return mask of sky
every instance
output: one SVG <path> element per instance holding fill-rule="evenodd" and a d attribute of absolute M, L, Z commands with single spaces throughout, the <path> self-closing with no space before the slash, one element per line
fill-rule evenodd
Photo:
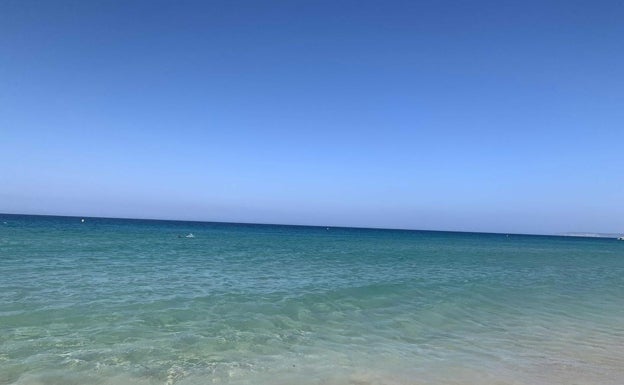
<path fill-rule="evenodd" d="M 11 213 L 144 218 L 521 233 L 624 232 L 624 3 L 620 1 L 339 1 L 57 1 L 0 0 L 0 212 Z"/>

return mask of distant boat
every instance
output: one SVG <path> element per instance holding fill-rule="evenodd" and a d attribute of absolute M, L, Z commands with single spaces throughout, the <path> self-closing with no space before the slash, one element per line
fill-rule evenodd
<path fill-rule="evenodd" d="M 186 238 L 194 238 L 194 235 L 191 233 L 189 233 L 189 234 L 184 237 Z"/>
<path fill-rule="evenodd" d="M 624 241 L 624 236 L 620 237 L 618 237 L 617 240 Z"/>

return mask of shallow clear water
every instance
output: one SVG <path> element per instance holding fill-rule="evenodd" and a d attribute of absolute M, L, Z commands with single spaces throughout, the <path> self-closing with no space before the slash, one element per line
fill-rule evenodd
<path fill-rule="evenodd" d="M 606 239 L 281 226 L 104 219 L 87 218 L 84 224 L 77 218 L 0 215 L 0 384 L 437 384 L 624 384 L 624 242 Z M 178 238 L 192 232 L 195 238 Z"/>

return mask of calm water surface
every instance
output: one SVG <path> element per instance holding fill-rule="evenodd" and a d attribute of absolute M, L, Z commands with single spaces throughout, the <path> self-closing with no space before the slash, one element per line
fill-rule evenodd
<path fill-rule="evenodd" d="M 0 215 L 0 384 L 326 384 L 435 385 L 458 384 L 624 384 L 624 242 L 608 239 L 282 226 L 86 218 L 85 224 L 78 218 Z"/>

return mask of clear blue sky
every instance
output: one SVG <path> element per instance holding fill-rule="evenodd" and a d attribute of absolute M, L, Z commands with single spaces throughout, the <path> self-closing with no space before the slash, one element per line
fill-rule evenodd
<path fill-rule="evenodd" d="M 40 1 L 6 0 L 0 2 L 0 212 L 384 227 L 478 231 L 546 233 L 573 231 L 624 232 L 624 2 L 618 1 Z"/>

